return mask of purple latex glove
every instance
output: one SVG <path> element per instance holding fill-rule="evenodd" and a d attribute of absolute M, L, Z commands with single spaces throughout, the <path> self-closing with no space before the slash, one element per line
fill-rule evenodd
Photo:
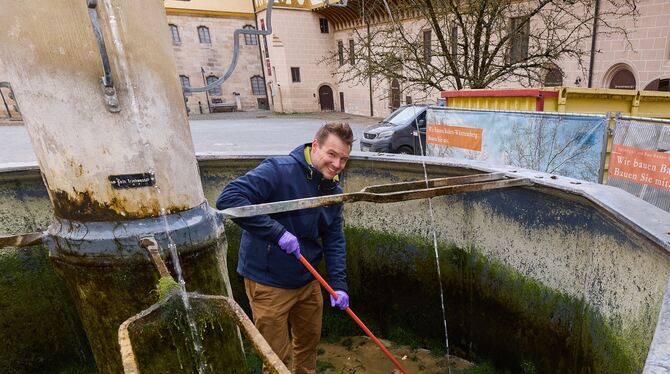
<path fill-rule="evenodd" d="M 337 307 L 342 310 L 348 309 L 349 305 L 349 298 L 348 294 L 344 291 L 336 290 L 338 291 L 335 291 L 338 297 L 336 301 L 331 294 L 331 297 L 330 295 L 331 306 L 333 307 Z"/>
<path fill-rule="evenodd" d="M 281 248 L 284 251 L 288 254 L 292 254 L 296 256 L 297 259 L 300 255 L 300 248 L 298 240 L 294 235 L 287 231 L 279 238 L 278 244 Z"/>

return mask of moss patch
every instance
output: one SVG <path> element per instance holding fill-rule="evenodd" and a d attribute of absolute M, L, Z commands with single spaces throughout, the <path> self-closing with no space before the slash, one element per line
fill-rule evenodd
<path fill-rule="evenodd" d="M 55 274 L 48 258 L 48 251 L 42 245 L 17 249 L 3 249 L 0 254 L 0 373 L 42 373 L 73 372 L 74 368 L 87 368 L 92 364 L 92 357 L 87 340 L 70 295 L 62 282 Z"/>
<path fill-rule="evenodd" d="M 180 287 L 178 283 L 170 276 L 160 277 L 157 287 L 159 297 L 159 301 L 165 299 L 170 293 L 174 292 L 178 292 Z"/>
<path fill-rule="evenodd" d="M 191 314 L 202 344 L 202 356 L 196 356 L 192 335 L 181 299 L 178 295 L 174 295 L 164 306 L 130 325 L 129 332 L 141 373 L 198 372 L 198 360 L 203 360 L 209 373 L 249 373 L 238 337 L 235 322 L 222 311 L 216 303 L 191 299 Z"/>

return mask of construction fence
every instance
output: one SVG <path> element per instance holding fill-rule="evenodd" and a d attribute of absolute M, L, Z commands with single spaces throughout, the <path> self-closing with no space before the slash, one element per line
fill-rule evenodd
<path fill-rule="evenodd" d="M 665 210 L 670 212 L 670 121 L 643 117 L 621 116 L 617 114 L 587 114 L 548 112 L 510 111 L 432 107 L 428 111 L 425 139 L 427 156 L 461 158 L 486 161 L 493 164 L 514 166 L 618 187 Z"/>

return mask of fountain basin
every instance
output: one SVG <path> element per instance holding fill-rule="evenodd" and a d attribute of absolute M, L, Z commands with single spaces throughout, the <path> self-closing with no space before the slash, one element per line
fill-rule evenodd
<path fill-rule="evenodd" d="M 445 291 L 451 351 L 472 360 L 492 362 L 497 367 L 515 369 L 531 367 L 540 372 L 640 372 L 648 358 L 666 289 L 670 265 L 670 215 L 615 188 L 530 171 L 491 167 L 479 162 L 428 158 L 427 172 L 430 178 L 498 171 L 533 179 L 535 186 L 462 194 L 433 199 L 443 284 Z M 355 203 L 344 205 L 352 307 L 376 334 L 401 342 L 439 349 L 444 342 L 430 221 L 425 200 L 389 204 Z M 22 168 L 0 172 L 0 231 L 14 233 L 30 231 L 50 216 L 48 199 L 36 168 Z M 416 157 L 354 155 L 341 182 L 346 192 L 358 191 L 364 186 L 422 179 L 424 170 Z M 212 202 L 226 183 L 258 164 L 266 156 L 212 155 L 199 156 L 201 178 L 207 199 Z M 239 230 L 232 224 L 226 224 L 228 266 L 235 300 L 247 309 L 241 280 L 234 275 Z M 324 337 L 359 333 L 356 326 L 341 314 L 326 308 Z M 31 326 L 39 330 L 50 323 L 46 313 L 30 320 L 15 321 L 13 328 Z M 27 339 L 23 353 L 42 343 Z M 0 309 L 0 321 L 7 320 L 11 309 Z M 23 292 L 21 303 L 33 303 L 29 292 Z M 20 250 L 11 250 L 3 255 L 17 259 Z M 13 331 L 3 330 L 5 343 Z M 15 283 L 4 282 L 1 287 L 12 288 Z M 658 330 L 657 341 L 662 342 L 663 330 Z M 1 273 L 7 269 L 6 262 L 0 262 Z M 64 293 L 58 300 L 68 300 Z"/>

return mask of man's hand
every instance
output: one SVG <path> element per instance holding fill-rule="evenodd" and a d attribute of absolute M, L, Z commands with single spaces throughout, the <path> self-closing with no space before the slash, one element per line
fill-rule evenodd
<path fill-rule="evenodd" d="M 282 250 L 289 254 L 293 254 L 297 259 L 300 255 L 300 248 L 298 240 L 294 235 L 287 231 L 279 238 L 278 244 Z"/>
<path fill-rule="evenodd" d="M 337 307 L 342 310 L 348 309 L 349 305 L 349 298 L 348 294 L 344 291 L 337 290 L 335 293 L 338 297 L 336 301 L 332 295 L 330 296 L 331 306 L 333 307 Z"/>

